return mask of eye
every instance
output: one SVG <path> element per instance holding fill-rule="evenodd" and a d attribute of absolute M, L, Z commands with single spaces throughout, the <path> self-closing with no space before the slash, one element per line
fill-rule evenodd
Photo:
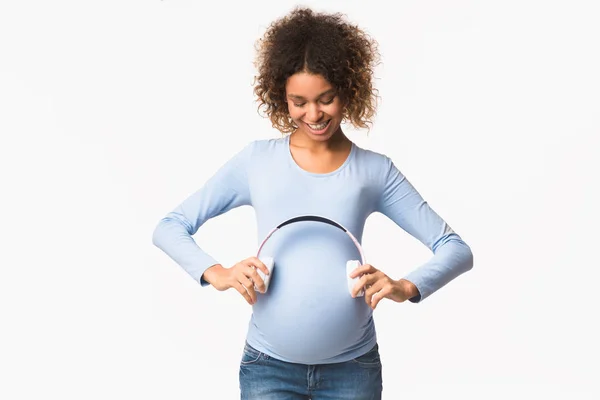
<path fill-rule="evenodd" d="M 322 101 L 322 105 L 323 104 L 327 105 L 332 103 L 334 99 L 335 98 L 331 98 L 331 99 L 324 101 Z"/>
<path fill-rule="evenodd" d="M 305 103 L 297 104 L 299 103 L 294 103 L 294 106 L 299 107 L 303 107 Z"/>

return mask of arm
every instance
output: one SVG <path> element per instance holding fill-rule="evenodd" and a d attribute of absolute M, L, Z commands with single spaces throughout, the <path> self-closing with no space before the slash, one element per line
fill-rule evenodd
<path fill-rule="evenodd" d="M 395 166 L 389 158 L 385 157 L 386 162 L 383 176 L 382 193 L 377 210 L 388 217 L 408 233 L 419 240 L 433 252 L 433 256 L 425 263 L 405 276 L 400 280 L 409 292 L 416 295 L 408 299 L 412 302 L 417 303 L 423 300 L 455 278 L 473 267 L 473 255 L 469 247 L 428 204 Z"/>
<path fill-rule="evenodd" d="M 160 220 L 154 230 L 152 240 L 154 245 L 161 249 L 199 283 L 203 286 L 210 284 L 203 277 L 204 272 L 210 267 L 220 265 L 218 261 L 201 249 L 196 243 L 192 237 L 206 221 L 239 206 L 251 204 L 246 170 L 253 146 L 252 142 L 220 168 L 203 186 Z"/>

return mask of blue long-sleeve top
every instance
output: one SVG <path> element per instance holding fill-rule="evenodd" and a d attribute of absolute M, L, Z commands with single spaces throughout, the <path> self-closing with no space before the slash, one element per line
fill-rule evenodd
<path fill-rule="evenodd" d="M 374 212 L 382 213 L 429 248 L 433 254 L 429 260 L 402 277 L 417 286 L 419 295 L 409 300 L 414 303 L 421 302 L 453 279 L 472 268 L 473 260 L 471 249 L 428 204 L 388 157 L 354 144 L 345 162 L 333 172 L 320 174 L 303 170 L 292 158 L 289 145 L 289 135 L 282 138 L 252 141 L 226 163 L 200 188 L 160 220 L 153 233 L 153 242 L 204 287 L 209 284 L 201 278 L 205 270 L 219 262 L 200 247 L 192 237 L 205 222 L 234 208 L 246 205 L 253 206 L 256 217 L 259 241 L 283 221 L 302 215 L 318 215 L 334 220 L 349 230 L 360 243 L 367 217 Z M 280 360 L 308 364 L 334 363 L 351 360 L 365 353 L 375 345 L 377 338 L 371 310 L 362 297 L 352 298 L 347 287 L 346 260 L 361 260 L 358 250 L 347 234 L 333 226 L 318 222 L 306 221 L 287 225 L 275 233 L 262 248 L 261 255 L 274 257 L 275 267 L 267 294 L 257 293 L 257 301 L 253 306 L 246 339 L 254 348 Z"/>

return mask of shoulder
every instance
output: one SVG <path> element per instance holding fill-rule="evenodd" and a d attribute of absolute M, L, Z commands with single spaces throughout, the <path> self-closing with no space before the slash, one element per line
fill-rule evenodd
<path fill-rule="evenodd" d="M 387 174 L 393 166 L 393 162 L 388 156 L 383 153 L 373 150 L 363 148 L 354 143 L 356 160 L 358 164 L 366 169 L 379 176 L 383 174 Z"/>
<path fill-rule="evenodd" d="M 246 142 L 247 143 L 233 152 L 233 157 L 238 159 L 247 161 L 256 157 L 269 153 L 271 153 L 278 148 L 281 148 L 283 143 L 283 138 L 277 138 L 275 139 L 259 139 L 253 140 Z"/>
<path fill-rule="evenodd" d="M 248 144 L 252 151 L 258 153 L 266 153 L 283 148 L 286 142 L 286 137 L 277 138 L 261 139 L 254 140 Z"/>

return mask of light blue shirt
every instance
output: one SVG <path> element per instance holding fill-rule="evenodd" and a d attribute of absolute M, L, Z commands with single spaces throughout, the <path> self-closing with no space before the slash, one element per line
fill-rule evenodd
<path fill-rule="evenodd" d="M 209 285 L 201 277 L 205 270 L 219 262 L 200 248 L 192 237 L 206 221 L 237 207 L 248 205 L 254 208 L 260 242 L 275 227 L 287 219 L 302 215 L 318 215 L 334 220 L 349 230 L 360 243 L 367 217 L 374 212 L 382 213 L 429 248 L 433 254 L 429 260 L 403 277 L 418 287 L 420 295 L 409 300 L 414 303 L 422 301 L 453 279 L 472 268 L 473 258 L 470 248 L 427 203 L 387 156 L 354 145 L 344 164 L 331 173 L 311 173 L 299 167 L 291 156 L 288 137 L 253 141 L 220 168 L 201 188 L 191 195 L 159 222 L 153 233 L 153 242 L 203 286 Z M 346 271 L 346 260 L 361 260 L 358 250 L 344 231 L 323 222 L 305 221 L 291 224 L 280 229 L 269 239 L 261 251 L 261 256 L 273 256 L 275 265 L 268 292 L 257 295 L 247 333 L 247 342 L 258 350 L 283 361 L 307 364 L 318 364 L 348 361 L 365 353 L 375 345 L 377 338 L 371 310 L 362 297 L 352 298 L 348 290 Z"/>

